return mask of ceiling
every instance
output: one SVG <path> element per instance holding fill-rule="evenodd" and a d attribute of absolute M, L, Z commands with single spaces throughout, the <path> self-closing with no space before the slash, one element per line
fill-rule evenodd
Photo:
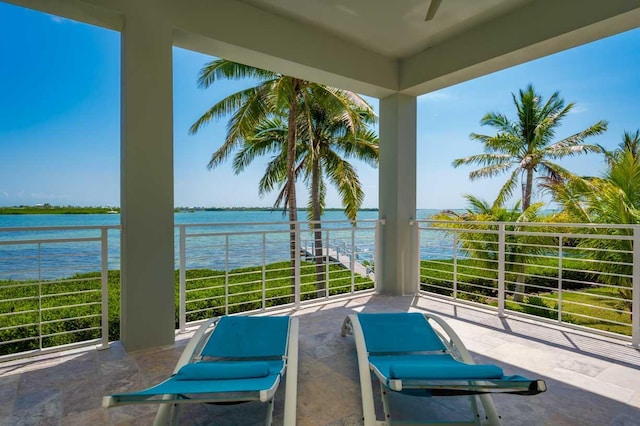
<path fill-rule="evenodd" d="M 336 35 L 344 40 L 385 56 L 399 59 L 418 53 L 448 38 L 490 21 L 523 5 L 532 0 L 443 0 L 438 8 L 434 19 L 426 22 L 425 18 L 432 0 L 237 0 L 262 10 L 291 19 Z"/>

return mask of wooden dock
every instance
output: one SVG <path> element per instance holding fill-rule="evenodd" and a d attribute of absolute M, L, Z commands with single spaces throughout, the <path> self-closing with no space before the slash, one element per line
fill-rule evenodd
<path fill-rule="evenodd" d="M 322 251 L 324 260 L 328 256 L 330 260 L 336 263 L 339 263 L 347 269 L 352 270 L 352 255 L 349 253 L 345 253 L 333 248 L 329 248 L 323 247 Z M 375 274 L 370 268 L 354 259 L 353 262 L 353 272 L 357 274 L 375 281 Z M 303 247 L 301 251 L 303 256 L 307 259 L 313 259 L 315 255 L 313 247 Z"/>

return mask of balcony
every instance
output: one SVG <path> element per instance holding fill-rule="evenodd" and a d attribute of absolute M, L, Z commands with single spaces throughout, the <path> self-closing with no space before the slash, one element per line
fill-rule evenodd
<path fill-rule="evenodd" d="M 546 379 L 548 392 L 534 397 L 495 396 L 494 400 L 505 425 L 574 425 L 635 424 L 640 413 L 640 355 L 636 349 L 604 337 L 514 317 L 500 318 L 494 313 L 455 303 L 446 302 L 426 296 L 398 297 L 360 295 L 274 312 L 297 315 L 300 319 L 300 367 L 298 385 L 297 419 L 299 425 L 356 425 L 361 423 L 361 407 L 354 339 L 340 337 L 340 327 L 345 316 L 351 312 L 410 311 L 427 311 L 442 315 L 463 339 L 478 362 L 494 362 L 502 366 L 507 374 L 521 374 Z M 98 424 L 151 424 L 155 413 L 154 407 L 138 406 L 118 407 L 107 410 L 100 407 L 102 394 L 137 389 L 167 377 L 173 368 L 192 331 L 177 334 L 176 345 L 127 353 L 117 342 L 109 350 L 78 349 L 0 364 L 0 412 L 5 424 L 54 424 L 75 425 Z M 243 406 L 225 406 L 197 405 L 185 407 L 181 415 L 182 424 L 260 424 L 265 408 L 259 403 L 248 403 Z M 446 420 L 461 402 L 454 398 L 427 400 L 420 398 L 392 398 L 392 414 L 399 419 L 416 413 Z M 283 385 L 276 396 L 275 424 L 281 424 Z"/>
<path fill-rule="evenodd" d="M 465 223 L 426 220 L 413 222 L 413 241 L 418 244 L 419 288 L 410 282 L 402 282 L 404 294 L 421 293 L 496 311 L 498 316 L 521 315 L 551 324 L 561 324 L 640 346 L 640 249 L 638 226 L 495 222 Z M 303 304 L 378 289 L 380 275 L 380 235 L 385 223 L 380 220 L 297 222 L 292 227 L 288 222 L 250 223 L 181 224 L 175 226 L 175 327 L 182 332 L 192 323 L 217 315 L 264 312 L 280 307 L 300 308 Z M 119 338 L 120 277 L 119 228 L 115 226 L 91 227 L 0 228 L 0 332 L 4 333 L 0 343 L 0 361 L 80 345 L 107 344 Z"/>
<path fill-rule="evenodd" d="M 295 263 L 289 263 L 292 231 L 288 222 L 237 224 L 193 224 L 176 226 L 176 344 L 130 352 L 113 338 L 118 328 L 117 316 L 110 315 L 118 304 L 111 270 L 119 268 L 118 227 L 0 229 L 1 330 L 17 337 L 0 341 L 0 346 L 25 345 L 22 352 L 4 353 L 0 367 L 0 412 L 5 424 L 89 424 L 149 424 L 155 415 L 153 407 L 100 408 L 101 397 L 108 393 L 139 389 L 168 376 L 198 322 L 208 316 L 241 313 L 264 315 L 287 314 L 300 316 L 299 425 L 359 425 L 361 405 L 353 339 L 340 337 L 340 326 L 348 312 L 427 311 L 441 315 L 455 328 L 478 362 L 498 363 L 507 373 L 546 379 L 550 391 L 535 397 L 496 396 L 495 400 L 505 424 L 632 424 L 640 413 L 640 354 L 637 349 L 638 265 L 635 240 L 639 236 L 634 226 L 587 227 L 583 225 L 486 223 L 455 227 L 446 222 L 418 221 L 412 224 L 420 255 L 420 291 L 412 297 L 375 295 L 379 276 L 379 236 L 385 221 L 374 220 L 355 222 L 322 222 L 319 235 L 306 223 L 293 224 Z M 263 406 L 249 404 L 237 411 L 237 407 L 193 406 L 183 412 L 188 424 L 246 424 L 246 418 L 262 419 Z M 417 411 L 447 420 L 461 402 L 454 398 L 429 401 L 393 398 L 392 411 L 398 420 Z M 587 255 L 598 249 L 592 243 L 618 256 L 618 274 L 601 267 L 602 262 Z M 77 296 L 84 298 L 81 315 L 74 311 Z M 283 407 L 280 393 L 276 405 L 276 425 Z M 482 250 L 485 262 L 475 262 L 474 250 Z M 70 276 L 69 269 L 82 274 Z M 607 277 L 620 278 L 614 284 Z"/>

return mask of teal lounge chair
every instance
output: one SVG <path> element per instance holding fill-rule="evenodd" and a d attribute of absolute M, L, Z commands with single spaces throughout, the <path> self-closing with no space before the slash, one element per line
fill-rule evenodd
<path fill-rule="evenodd" d="M 387 390 L 409 395 L 429 397 L 468 395 L 472 419 L 453 423 L 445 422 L 419 423 L 428 425 L 443 424 L 482 424 L 499 425 L 499 417 L 489 393 L 506 393 L 522 395 L 534 395 L 547 390 L 543 380 L 531 380 L 521 376 L 505 376 L 501 368 L 494 365 L 476 365 L 471 356 L 455 332 L 440 318 L 434 315 L 418 313 L 351 314 L 345 319 L 341 335 L 354 334 L 359 367 L 364 421 L 365 426 L 390 425 L 394 423 L 390 412 Z M 371 376 L 372 371 L 380 382 L 385 421 L 378 421 L 375 412 Z M 478 399 L 484 410 L 484 416 L 479 410 Z M 432 327 L 432 323 L 439 325 L 439 331 Z"/>
<path fill-rule="evenodd" d="M 132 404 L 160 404 L 154 425 L 177 424 L 179 405 L 186 403 L 220 403 L 224 404 L 257 400 L 268 404 L 265 425 L 271 425 L 273 414 L 273 398 L 283 375 L 287 373 L 284 415 L 284 426 L 294 426 L 296 419 L 297 365 L 298 355 L 298 318 L 278 317 L 226 316 L 209 320 L 200 327 L 186 347 L 171 377 L 153 387 L 137 392 L 118 394 L 103 397 L 103 407 L 109 407 Z"/>

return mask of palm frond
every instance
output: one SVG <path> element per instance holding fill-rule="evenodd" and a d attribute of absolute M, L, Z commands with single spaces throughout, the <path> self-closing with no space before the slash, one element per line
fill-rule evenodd
<path fill-rule="evenodd" d="M 494 204 L 501 206 L 505 204 L 507 200 L 511 198 L 516 188 L 518 181 L 519 169 L 515 169 L 511 174 L 508 179 L 505 183 L 501 188 L 495 200 Z"/>
<path fill-rule="evenodd" d="M 207 88 L 216 81 L 221 79 L 234 80 L 244 79 L 248 78 L 260 80 L 266 80 L 278 78 L 278 74 L 271 71 L 261 69 L 241 64 L 224 59 L 216 59 L 205 64 L 200 71 L 198 77 L 197 82 L 198 88 Z"/>

